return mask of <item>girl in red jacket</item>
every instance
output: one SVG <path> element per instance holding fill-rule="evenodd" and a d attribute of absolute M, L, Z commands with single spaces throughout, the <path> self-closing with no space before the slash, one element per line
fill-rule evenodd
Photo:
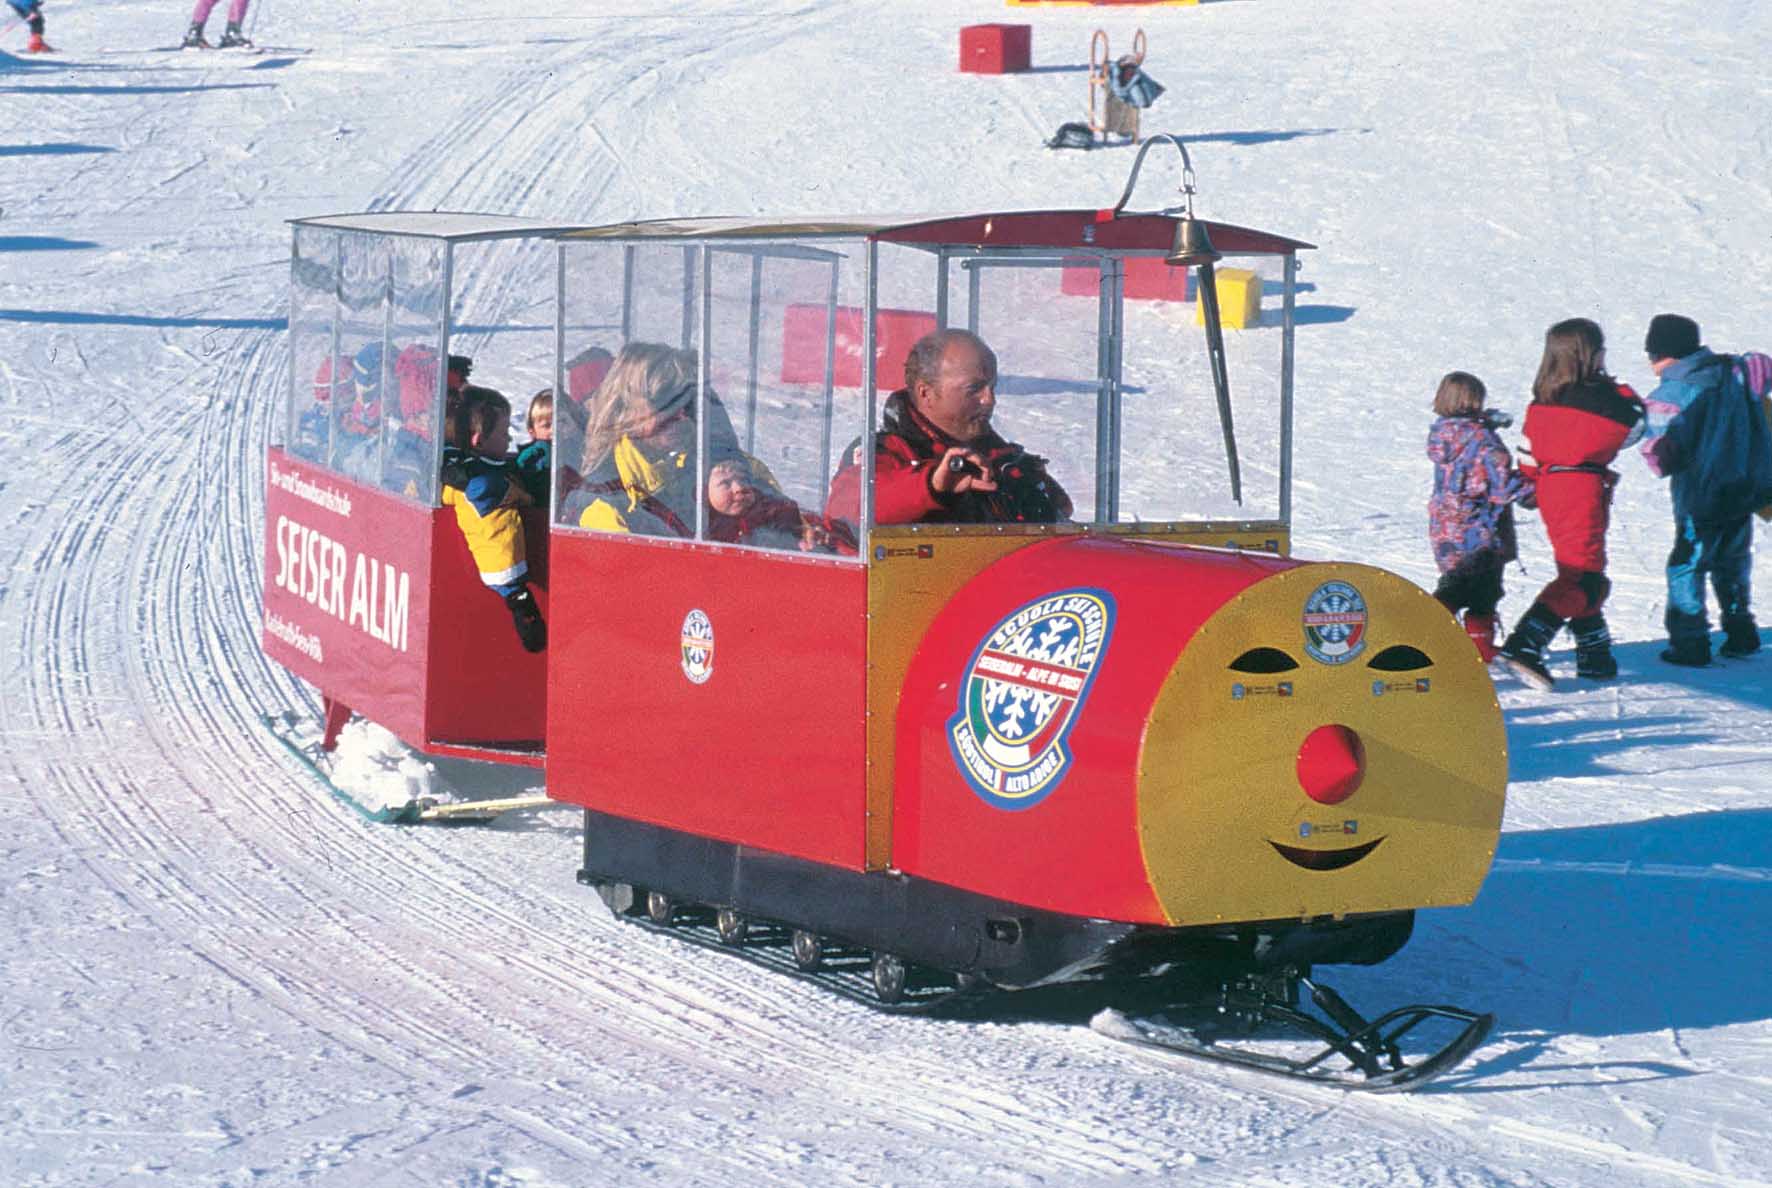
<path fill-rule="evenodd" d="M 1550 641 L 1567 621 L 1576 640 L 1577 675 L 1602 681 L 1618 674 L 1601 608 L 1611 585 L 1605 575 L 1605 541 L 1612 491 L 1619 475 L 1608 467 L 1619 450 L 1639 439 L 1644 429 L 1644 408 L 1636 393 L 1604 372 L 1604 334 L 1592 320 L 1575 317 L 1549 328 L 1522 431 L 1537 465 L 1520 469 L 1536 479 L 1537 505 L 1552 545 L 1558 570 L 1500 649 L 1500 657 L 1529 684 L 1546 691 L 1554 685 L 1544 655 Z"/>

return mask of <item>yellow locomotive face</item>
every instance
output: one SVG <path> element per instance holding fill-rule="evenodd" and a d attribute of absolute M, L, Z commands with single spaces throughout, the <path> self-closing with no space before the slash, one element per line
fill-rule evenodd
<path fill-rule="evenodd" d="M 1174 924 L 1305 917 L 1467 903 L 1474 897 L 1491 863 L 1501 821 L 1507 777 L 1506 734 L 1492 685 L 1468 638 L 1439 604 L 1411 583 L 1385 571 L 1349 564 L 1306 564 L 1262 579 L 1220 608 L 1186 645 L 1152 710 L 1140 755 L 1138 806 L 1141 845 L 1152 888 Z"/>

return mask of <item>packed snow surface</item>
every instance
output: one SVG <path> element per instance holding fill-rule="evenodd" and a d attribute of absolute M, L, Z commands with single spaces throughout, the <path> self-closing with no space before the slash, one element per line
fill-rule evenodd
<path fill-rule="evenodd" d="M 1353 1096 L 1135 1052 L 1084 1028 L 897 1019 L 612 921 L 574 879 L 580 820 L 568 810 L 515 815 L 479 831 L 373 826 L 329 796 L 261 727 L 261 715 L 316 703 L 259 653 L 263 453 L 285 372 L 289 217 L 371 209 L 471 210 L 583 222 L 667 216 L 1111 206 L 1131 151 L 1049 152 L 1040 141 L 1084 111 L 1089 33 L 1106 27 L 1117 51 L 1143 26 L 1150 74 L 1168 88 L 1144 123 L 1189 138 L 1204 215 L 1308 239 L 1298 338 L 1297 554 L 1373 561 L 1429 585 L 1424 442 L 1434 381 L 1452 367 L 1481 374 L 1498 406 L 1521 411 L 1547 324 L 1581 314 L 1608 328 L 1620 378 L 1649 388 L 1641 333 L 1654 312 L 1688 312 L 1718 349 L 1772 348 L 1772 95 L 1764 74 L 1772 11 L 1762 0 L 1227 2 L 1137 11 L 1008 8 L 991 0 L 690 0 L 672 5 L 555 0 L 491 9 L 428 0 L 260 1 L 252 30 L 264 54 L 174 53 L 188 10 L 173 0 L 46 0 L 51 56 L 26 56 L 16 23 L 0 45 L 0 758 L 0 1185 L 87 1185 L 1070 1184 L 1735 1185 L 1772 1182 L 1772 656 L 1687 672 L 1657 661 L 1669 522 L 1666 488 L 1626 456 L 1610 547 L 1622 680 L 1539 694 L 1503 685 L 1513 778 L 1500 857 L 1475 906 L 1426 913 L 1398 959 L 1333 977 L 1356 1004 L 1452 1001 L 1497 1012 L 1497 1031 L 1462 1069 L 1412 1097 Z M 1034 71 L 1001 78 L 955 72 L 958 26 L 1006 19 L 1033 25 Z M 442 761 L 408 770 L 383 753 L 401 785 L 521 794 L 530 779 Z M 1531 519 L 1503 613 L 1516 615 L 1553 567 Z M 1173 165 L 1152 155 L 1144 184 L 1168 193 Z"/>

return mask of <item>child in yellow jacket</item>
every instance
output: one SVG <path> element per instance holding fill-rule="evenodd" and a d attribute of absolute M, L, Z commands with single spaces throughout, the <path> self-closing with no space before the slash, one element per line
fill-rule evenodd
<path fill-rule="evenodd" d="M 452 507 L 483 582 L 504 599 L 524 649 L 539 653 L 546 647 L 546 627 L 530 589 L 520 508 L 532 503 L 509 458 L 510 403 L 500 392 L 469 385 L 462 392 L 454 437 L 457 444 L 445 448 L 442 481 L 442 504 Z"/>

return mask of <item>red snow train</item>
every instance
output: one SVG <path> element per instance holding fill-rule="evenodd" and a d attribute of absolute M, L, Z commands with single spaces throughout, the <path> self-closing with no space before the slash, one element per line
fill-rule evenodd
<path fill-rule="evenodd" d="M 625 920 L 726 948 L 896 1008 L 1034 999 L 1001 991 L 1079 985 L 1111 1006 L 1199 1007 L 1208 1022 L 1160 1033 L 1146 1011 L 1129 1037 L 1294 1075 L 1403 1087 L 1450 1067 L 1482 1039 L 1490 1018 L 1449 1007 L 1403 1007 L 1369 1023 L 1313 976 L 1314 965 L 1382 962 L 1409 938 L 1415 909 L 1470 903 L 1489 870 L 1502 817 L 1508 759 L 1501 715 L 1487 672 L 1455 621 L 1417 586 L 1371 565 L 1289 556 L 1298 240 L 1201 218 L 1186 210 L 1124 210 L 1145 155 L 1116 207 L 913 219 L 677 219 L 584 228 L 473 214 L 379 213 L 295 220 L 288 415 L 267 462 L 264 650 L 323 694 L 332 727 L 355 710 L 423 752 L 544 767 L 548 797 L 584 808 L 582 880 Z M 939 327 L 971 330 L 996 354 L 994 430 L 1041 460 L 1073 504 L 1062 521 L 879 523 L 873 508 L 874 443 L 915 341 Z M 551 465 L 540 498 L 520 510 L 529 582 L 549 628 L 546 651 L 527 653 L 479 572 L 441 483 L 451 353 L 473 357 L 473 380 L 509 394 L 518 416 L 538 388 L 555 392 Z M 1279 1021 L 1323 1040 L 1314 1057 L 1248 1051 L 1227 1034 Z M 735 531 L 734 483 L 771 509 L 772 531 Z M 826 521 L 827 495 L 846 467 L 861 488 L 860 511 Z M 1405 1041 L 1449 1025 L 1454 1037 L 1418 1057 Z"/>

